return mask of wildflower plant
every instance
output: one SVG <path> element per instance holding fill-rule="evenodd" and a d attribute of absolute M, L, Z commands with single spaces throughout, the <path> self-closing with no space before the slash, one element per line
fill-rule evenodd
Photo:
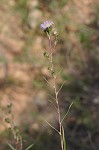
<path fill-rule="evenodd" d="M 12 110 L 12 103 L 11 103 L 9 104 L 8 104 L 6 108 L 4 110 L 5 114 L 4 112 L 5 116 L 4 119 L 6 124 L 8 124 L 9 128 L 9 129 L 11 132 L 13 136 L 14 142 L 14 147 L 12 144 L 8 143 L 8 146 L 13 150 L 23 150 L 23 141 L 22 136 L 17 125 L 15 125 L 14 118 L 14 114 Z M 25 150 L 28 150 L 34 145 L 32 144 L 28 146 Z"/>
<path fill-rule="evenodd" d="M 15 145 L 15 149 L 11 144 L 8 144 L 11 149 L 14 150 L 22 150 L 23 145 L 22 142 L 22 137 L 18 128 L 15 124 L 14 121 L 14 115 L 12 111 L 12 105 L 10 102 L 10 105 L 9 103 L 5 109 L 5 123 L 7 123 L 11 132 L 12 133 Z"/>
<path fill-rule="evenodd" d="M 55 99 L 55 105 L 51 100 L 51 102 L 54 106 L 57 112 L 58 116 L 58 118 L 59 130 L 58 130 L 48 122 L 45 120 L 59 135 L 60 137 L 61 150 L 66 150 L 66 143 L 64 131 L 63 122 L 69 111 L 72 105 L 72 102 L 71 105 L 70 105 L 68 110 L 63 118 L 61 116 L 61 112 L 59 103 L 59 99 L 58 96 L 60 91 L 63 86 L 64 82 L 58 90 L 57 85 L 57 78 L 60 73 L 63 70 L 61 69 L 57 75 L 56 73 L 55 67 L 53 61 L 54 57 L 53 59 L 53 54 L 55 51 L 56 46 L 58 41 L 58 35 L 57 31 L 54 31 L 54 43 L 52 46 L 52 28 L 54 24 L 52 21 L 45 21 L 45 22 L 40 25 L 40 26 L 44 31 L 46 34 L 48 38 L 49 44 L 49 50 L 48 52 L 44 52 L 44 57 L 46 57 L 49 63 L 49 65 L 48 69 L 50 72 L 53 79 L 53 83 L 52 84 L 50 83 L 49 82 L 44 76 L 44 78 L 47 82 L 49 84 L 53 87 L 54 92 L 55 96 L 54 101 Z"/>

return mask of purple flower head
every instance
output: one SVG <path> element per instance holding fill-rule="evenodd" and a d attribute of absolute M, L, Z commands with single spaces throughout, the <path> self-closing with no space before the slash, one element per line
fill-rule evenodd
<path fill-rule="evenodd" d="M 40 28 L 44 29 L 45 32 L 47 29 L 51 28 L 54 23 L 51 21 L 45 21 L 44 23 L 40 25 Z"/>

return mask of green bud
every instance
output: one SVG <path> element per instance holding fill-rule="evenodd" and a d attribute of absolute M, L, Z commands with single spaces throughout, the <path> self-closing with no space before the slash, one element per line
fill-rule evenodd
<path fill-rule="evenodd" d="M 58 37 L 58 32 L 56 31 L 55 30 L 53 34 L 57 37 Z"/>
<path fill-rule="evenodd" d="M 10 114 L 12 110 L 12 106 L 11 102 L 8 106 L 7 104 L 7 113 L 9 113 Z"/>
<path fill-rule="evenodd" d="M 45 58 L 49 58 L 49 56 L 47 52 L 44 52 L 43 54 Z"/>
<path fill-rule="evenodd" d="M 51 72 L 54 77 L 55 72 L 56 71 L 53 71 Z"/>
<path fill-rule="evenodd" d="M 17 133 L 19 133 L 19 130 L 17 126 L 14 126 L 14 131 Z"/>
<path fill-rule="evenodd" d="M 49 65 L 48 70 L 51 71 L 51 67 Z"/>
<path fill-rule="evenodd" d="M 11 122 L 9 118 L 5 118 L 5 122 L 8 123 L 10 123 Z"/>

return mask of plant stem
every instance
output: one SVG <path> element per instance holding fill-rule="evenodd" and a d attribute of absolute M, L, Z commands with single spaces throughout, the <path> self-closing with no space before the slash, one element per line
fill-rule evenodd
<path fill-rule="evenodd" d="M 54 77 L 54 90 L 56 99 L 57 109 L 58 116 L 59 128 L 60 128 L 59 132 L 60 136 L 61 146 L 62 150 L 64 150 L 63 147 L 62 134 L 62 130 L 61 117 L 60 107 L 59 103 L 57 90 L 56 85 L 56 77 Z"/>
<path fill-rule="evenodd" d="M 64 150 L 63 142 L 62 135 L 62 128 L 61 117 L 60 104 L 59 106 L 58 93 L 57 88 L 56 77 L 54 73 L 54 69 L 53 58 L 53 51 L 51 42 L 51 38 L 50 34 L 48 38 L 49 40 L 49 47 L 50 57 L 51 71 L 52 74 L 54 79 L 54 87 L 55 99 L 57 107 L 58 118 L 59 128 L 60 141 L 61 145 L 61 149 Z"/>

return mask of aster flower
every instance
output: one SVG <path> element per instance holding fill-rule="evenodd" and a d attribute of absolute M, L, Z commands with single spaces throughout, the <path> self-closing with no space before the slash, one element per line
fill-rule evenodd
<path fill-rule="evenodd" d="M 45 21 L 44 23 L 40 25 L 40 29 L 41 28 L 45 31 L 49 31 L 49 30 L 52 26 L 54 23 L 51 21 Z"/>

